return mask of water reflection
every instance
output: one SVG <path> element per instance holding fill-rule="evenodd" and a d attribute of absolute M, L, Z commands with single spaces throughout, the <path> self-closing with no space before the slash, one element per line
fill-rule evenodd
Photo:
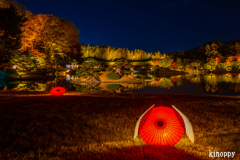
<path fill-rule="evenodd" d="M 22 81 L 21 83 L 17 83 L 16 82 L 15 87 L 9 87 L 8 86 L 9 90 L 22 91 L 48 91 L 55 87 L 56 82 L 52 81 L 42 82 L 34 82 Z M 14 86 L 14 83 L 10 83 L 10 85 Z"/>
<path fill-rule="evenodd" d="M 238 95 L 240 92 L 240 73 L 230 73 L 219 75 L 214 74 L 210 73 L 212 74 L 195 76 L 191 75 L 181 75 L 165 77 L 160 77 L 152 75 L 145 76 L 144 78 L 140 76 L 142 83 L 138 84 L 122 83 L 79 83 L 77 84 L 65 79 L 58 79 L 50 81 L 41 82 L 31 81 L 27 81 L 5 82 L 4 80 L 0 80 L 0 89 L 2 90 L 29 91 L 49 91 L 53 88 L 57 86 L 63 86 L 67 91 L 94 92 L 106 92 L 123 93 L 127 92 L 140 93 L 151 93 L 190 94 L 213 94 L 234 95 Z M 181 88 L 181 90 L 178 89 Z"/>

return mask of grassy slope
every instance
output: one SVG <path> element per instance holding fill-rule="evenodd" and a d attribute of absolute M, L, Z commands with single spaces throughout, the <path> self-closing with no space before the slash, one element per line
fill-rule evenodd
<path fill-rule="evenodd" d="M 154 157 L 156 159 L 163 158 L 168 159 L 198 159 L 194 155 L 208 160 L 209 149 L 219 151 L 236 151 L 235 159 L 240 159 L 239 151 L 240 147 L 240 97 L 195 96 L 173 95 L 126 94 L 91 93 L 82 93 L 68 92 L 65 96 L 57 97 L 53 97 L 43 92 L 42 96 L 27 95 L 23 96 L 6 96 L 6 93 L 0 92 L 0 154 L 2 159 L 52 158 L 86 159 L 121 158 L 132 159 L 150 158 Z M 136 121 L 139 116 L 153 104 L 157 106 L 172 103 L 181 110 L 190 120 L 193 126 L 195 137 L 195 144 L 192 144 L 185 135 L 175 147 L 165 147 L 147 146 L 139 136 L 133 142 L 133 134 Z"/>

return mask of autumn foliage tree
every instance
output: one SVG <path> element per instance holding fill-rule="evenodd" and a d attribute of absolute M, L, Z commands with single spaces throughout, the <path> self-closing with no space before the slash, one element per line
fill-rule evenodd
<path fill-rule="evenodd" d="M 78 51 L 78 37 L 76 34 L 75 30 L 70 26 L 65 23 L 59 18 L 55 16 L 51 15 L 43 14 L 38 14 L 30 19 L 30 20 L 24 23 L 24 27 L 22 27 L 23 33 L 22 40 L 21 38 L 22 44 L 21 50 L 24 51 L 31 51 L 36 49 L 40 51 L 44 50 L 45 54 L 50 56 L 50 61 L 55 61 L 57 56 L 55 56 L 60 54 L 61 58 L 65 58 L 70 55 L 72 54 L 76 54 Z"/>
<path fill-rule="evenodd" d="M 76 34 L 79 35 L 80 32 L 78 28 L 77 30 L 77 28 L 73 22 L 69 21 L 65 20 L 67 19 L 61 18 L 60 17 L 61 21 L 70 26 L 74 29 Z"/>
<path fill-rule="evenodd" d="M 178 62 L 172 62 L 172 63 L 169 68 L 177 68 L 178 64 L 179 66 Z"/>
<path fill-rule="evenodd" d="M 219 45 L 215 43 L 211 43 L 210 45 L 208 44 L 205 45 L 205 55 L 207 55 L 208 59 L 207 57 L 207 62 L 211 60 L 211 61 L 215 61 L 213 60 L 217 57 L 221 57 L 221 55 L 218 50 L 219 46 Z"/>

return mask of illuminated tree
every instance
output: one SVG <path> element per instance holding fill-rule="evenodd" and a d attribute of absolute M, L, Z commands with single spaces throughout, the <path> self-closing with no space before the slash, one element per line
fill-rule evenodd
<path fill-rule="evenodd" d="M 20 75 L 21 75 L 25 74 L 29 72 L 33 72 L 33 73 L 37 72 L 37 67 L 34 60 L 31 56 L 30 57 L 28 52 L 22 52 L 24 53 L 19 52 L 15 52 L 11 57 L 10 63 L 14 65 L 17 65 L 16 72 Z"/>
<path fill-rule="evenodd" d="M 221 57 L 221 55 L 218 50 L 219 46 L 215 43 L 210 44 L 212 45 L 206 44 L 205 47 L 205 55 L 207 55 L 208 59 L 207 57 L 207 62 L 214 59 L 216 57 Z"/>
<path fill-rule="evenodd" d="M 130 63 L 126 60 L 124 59 L 119 59 L 121 60 L 117 60 L 113 65 L 108 66 L 106 70 L 109 71 L 113 71 L 115 67 L 119 66 L 123 67 L 122 68 L 123 73 L 128 74 L 129 74 L 133 71 L 131 71 L 132 67 Z"/>
<path fill-rule="evenodd" d="M 216 64 L 220 63 L 221 62 L 221 58 L 220 57 L 216 57 L 215 60 Z"/>
<path fill-rule="evenodd" d="M 33 59 L 36 65 L 39 72 L 41 73 L 45 72 L 49 72 L 50 71 L 52 66 L 54 65 L 52 61 L 52 65 L 50 61 L 50 56 L 38 50 L 34 50 L 29 52 L 29 57 L 30 55 L 31 59 Z"/>
<path fill-rule="evenodd" d="M 182 66 L 183 61 L 182 60 L 181 58 L 177 58 L 176 62 L 180 65 L 178 66 Z"/>
<path fill-rule="evenodd" d="M 172 64 L 168 67 L 170 68 L 174 68 L 172 69 L 178 68 L 179 65 L 178 62 L 172 62 Z"/>
<path fill-rule="evenodd" d="M 70 26 L 75 30 L 76 35 L 79 35 L 80 32 L 78 28 L 77 30 L 77 28 L 73 22 L 69 21 L 65 20 L 67 19 L 61 18 L 60 19 L 61 21 Z"/>
<path fill-rule="evenodd" d="M 160 66 L 160 61 L 158 60 L 151 60 L 151 65 L 155 66 L 159 65 L 157 66 Z"/>
<path fill-rule="evenodd" d="M 92 58 L 88 59 L 81 64 L 81 67 L 78 68 L 75 75 L 79 77 L 87 78 L 91 78 L 93 76 L 98 76 L 100 75 L 100 71 L 104 70 L 103 69 L 101 62 L 98 61 Z"/>
<path fill-rule="evenodd" d="M 173 61 L 173 59 L 166 58 L 161 60 L 160 61 L 160 66 L 164 68 L 169 68 Z"/>
<path fill-rule="evenodd" d="M 81 48 L 82 58 L 93 58 L 93 57 L 106 60 L 127 59 L 125 60 L 144 60 L 153 58 L 154 59 L 164 58 L 165 57 L 161 55 L 160 52 L 156 52 L 153 56 L 151 53 L 147 53 L 142 50 L 136 49 L 132 51 L 127 50 L 129 49 L 123 48 L 112 47 L 106 46 L 96 47 L 88 45 L 82 45 Z M 166 55 L 165 56 L 166 58 Z"/>
<path fill-rule="evenodd" d="M 210 60 L 206 63 L 204 64 L 204 68 L 211 71 L 215 70 L 216 66 L 217 66 L 216 61 L 215 61 L 212 59 Z"/>
<path fill-rule="evenodd" d="M 237 61 L 240 61 L 240 53 L 237 53 L 239 54 L 235 54 L 237 55 L 235 56 Z"/>
<path fill-rule="evenodd" d="M 78 37 L 76 34 L 74 29 L 70 26 L 61 21 L 58 17 L 51 15 L 46 15 L 40 14 L 33 17 L 28 21 L 24 23 L 23 31 L 22 44 L 23 44 L 21 50 L 26 51 L 24 50 L 44 49 L 46 54 L 51 56 L 51 60 L 54 61 L 55 55 L 57 54 L 61 56 L 63 58 L 67 57 L 67 55 L 72 54 L 76 54 L 78 50 L 77 45 L 78 47 Z"/>

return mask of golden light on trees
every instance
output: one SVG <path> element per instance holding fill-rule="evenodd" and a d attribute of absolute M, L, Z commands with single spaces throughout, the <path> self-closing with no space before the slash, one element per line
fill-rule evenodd
<path fill-rule="evenodd" d="M 41 48 L 45 49 L 45 53 L 49 54 L 54 53 L 54 54 L 58 54 L 63 58 L 67 56 L 67 53 L 72 53 L 76 52 L 76 48 L 78 43 L 78 37 L 75 33 L 74 29 L 70 26 L 61 21 L 58 17 L 52 15 L 48 15 L 38 14 L 30 19 L 29 21 L 25 22 L 24 27 L 22 27 L 23 32 L 22 41 L 22 45 L 21 50 L 32 50 Z"/>

